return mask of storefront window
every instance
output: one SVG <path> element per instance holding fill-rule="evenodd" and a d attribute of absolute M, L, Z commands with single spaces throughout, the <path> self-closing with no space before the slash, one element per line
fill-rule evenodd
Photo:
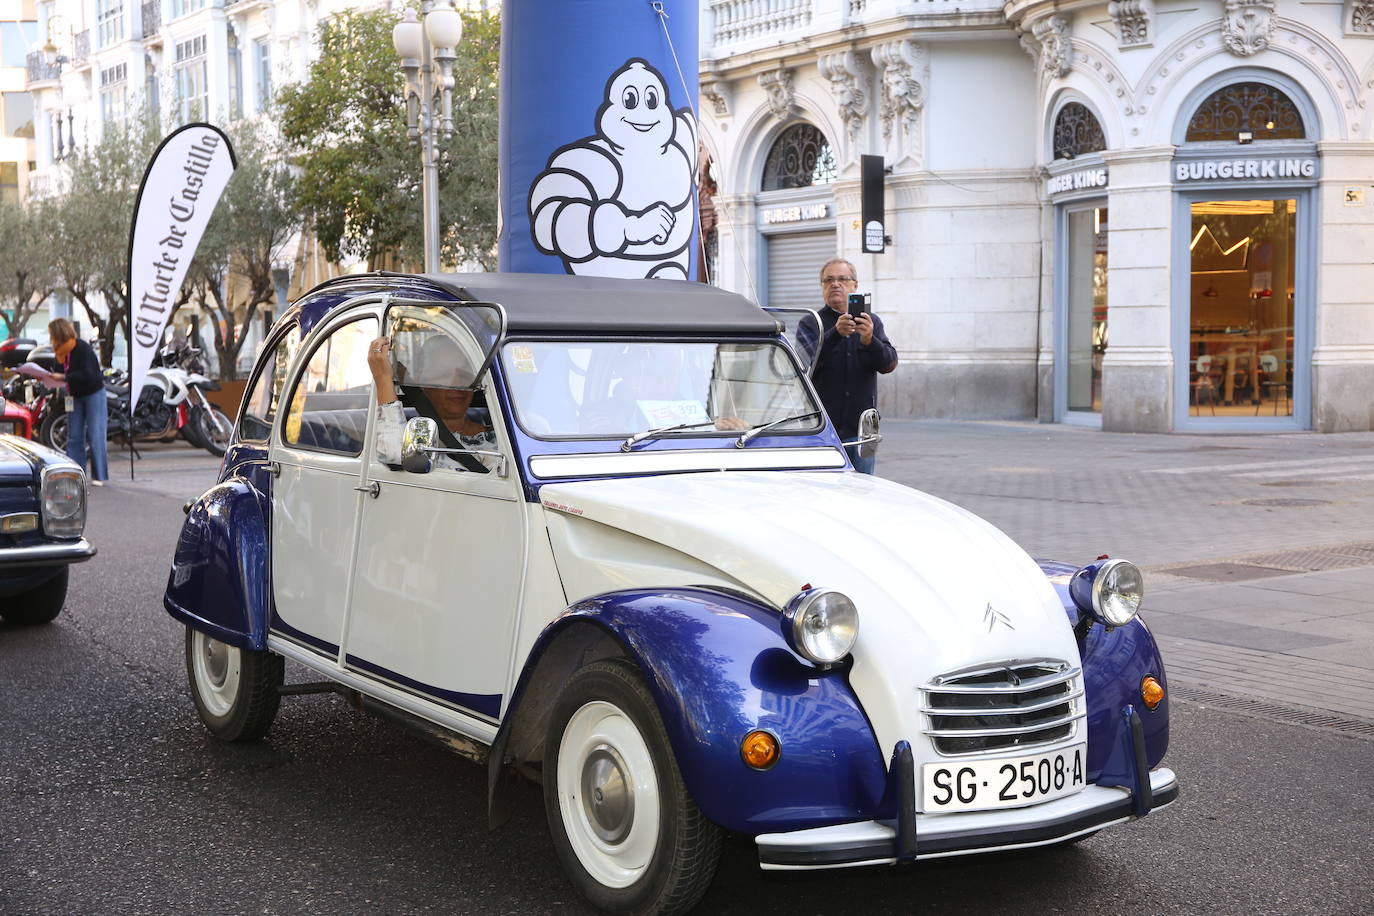
<path fill-rule="evenodd" d="M 1294 301 L 1297 218 L 1297 199 L 1280 199 L 1202 201 L 1191 204 L 1190 387 L 1190 414 L 1205 416 L 1292 416 Z"/>
<path fill-rule="evenodd" d="M 1101 413 L 1101 389 L 1102 363 L 1107 345 L 1107 225 L 1108 211 L 1106 207 L 1070 210 L 1066 215 L 1068 255 L 1066 331 L 1067 335 L 1067 410 Z"/>

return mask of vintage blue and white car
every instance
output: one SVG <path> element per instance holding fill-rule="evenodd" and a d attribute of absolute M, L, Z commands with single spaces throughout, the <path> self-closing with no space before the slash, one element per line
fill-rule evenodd
<path fill-rule="evenodd" d="M 66 599 L 70 565 L 87 560 L 96 554 L 96 548 L 83 536 L 86 520 L 86 481 L 84 472 L 67 456 L 32 441 L 9 434 L 0 434 L 0 617 L 12 624 L 48 623 L 59 615 Z"/>
<path fill-rule="evenodd" d="M 994 527 L 956 506 L 893 482 L 854 473 L 783 328 L 797 328 L 735 294 L 687 282 L 493 274 L 341 277 L 312 290 L 277 321 L 248 384 L 220 482 L 187 508 L 164 603 L 185 626 L 190 690 L 205 726 L 228 741 L 261 738 L 275 719 L 281 695 L 333 688 L 391 719 L 431 731 L 489 767 L 493 825 L 503 820 L 514 773 L 541 779 L 553 840 L 570 879 L 593 904 L 613 912 L 678 912 L 692 907 L 712 880 L 724 831 L 753 837 L 764 869 L 800 869 L 887 863 L 1072 841 L 1174 801 L 1179 783 L 1162 763 L 1169 734 L 1164 664 L 1137 613 L 1143 589 L 1138 569 L 1118 559 L 1077 566 L 1035 561 Z M 367 357 L 386 337 L 399 403 L 378 407 Z M 307 667 L 324 683 L 282 686 L 285 659 Z"/>

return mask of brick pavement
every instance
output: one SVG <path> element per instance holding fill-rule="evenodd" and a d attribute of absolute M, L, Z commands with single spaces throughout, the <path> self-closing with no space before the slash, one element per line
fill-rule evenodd
<path fill-rule="evenodd" d="M 1374 434 L 1182 435 L 1116 434 L 1065 426 L 1009 422 L 885 421 L 877 473 L 960 504 L 996 524 L 1035 555 L 1083 564 L 1104 553 L 1131 559 L 1146 570 L 1145 618 L 1161 643 L 1171 682 L 1219 694 L 1259 698 L 1279 705 L 1319 709 L 1359 721 L 1374 722 Z"/>

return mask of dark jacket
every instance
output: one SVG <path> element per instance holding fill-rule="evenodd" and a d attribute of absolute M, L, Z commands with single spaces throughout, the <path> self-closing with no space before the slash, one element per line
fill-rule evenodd
<path fill-rule="evenodd" d="M 845 337 L 834 330 L 840 314 L 827 306 L 819 310 L 823 332 L 812 380 L 825 409 L 841 438 L 848 439 L 856 437 L 859 416 L 864 410 L 876 406 L 876 376 L 894 371 L 898 360 L 897 351 L 886 336 L 881 318 L 870 312 L 875 329 L 872 340 L 868 347 L 862 346 L 858 332 Z"/>
<path fill-rule="evenodd" d="M 69 391 L 75 397 L 87 396 L 103 390 L 103 377 L 98 358 L 89 343 L 79 338 L 68 356 L 64 369 Z"/>

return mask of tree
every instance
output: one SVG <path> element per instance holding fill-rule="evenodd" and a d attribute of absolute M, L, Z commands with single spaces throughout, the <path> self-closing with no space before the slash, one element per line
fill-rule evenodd
<path fill-rule="evenodd" d="M 195 295 L 217 320 L 213 322 L 214 343 L 219 357 L 220 378 L 233 379 L 237 374 L 237 361 L 248 330 L 262 307 L 277 297 L 272 267 L 301 224 L 296 183 L 280 149 L 261 126 L 243 120 L 228 131 L 237 157 L 237 169 L 226 187 L 188 271 L 186 288 L 194 289 Z"/>
<path fill-rule="evenodd" d="M 148 161 L 160 138 L 154 121 L 109 125 L 98 142 L 84 148 L 71 159 L 68 192 L 43 203 L 52 233 L 48 249 L 59 282 L 82 307 L 89 325 L 97 330 L 102 364 L 109 366 L 118 334 L 127 334 L 129 295 L 127 275 L 129 227 L 139 186 Z M 104 315 L 95 308 L 94 296 L 101 293 L 108 311 Z"/>
<path fill-rule="evenodd" d="M 36 206 L 24 206 L 0 200 L 0 252 L 4 253 L 0 275 L 0 321 L 5 325 L 0 331 L 0 339 L 21 336 L 28 322 L 56 285 L 55 275 L 46 251 L 49 228 L 46 224 L 46 211 Z"/>
<path fill-rule="evenodd" d="M 336 261 L 343 256 L 366 259 L 370 267 L 389 254 L 414 264 L 422 261 L 421 171 L 417 147 L 406 137 L 402 74 L 390 38 L 395 15 L 379 11 L 344 14 L 320 25 L 319 54 L 304 83 L 285 86 L 278 98 L 282 111 L 281 127 L 301 172 L 301 204 L 328 257 Z M 493 267 L 496 232 L 497 75 L 499 71 L 500 25 L 493 15 L 464 14 L 464 38 L 456 50 L 453 137 L 443 145 L 439 172 L 442 259 L 451 264 L 474 259 L 486 267 Z"/>

